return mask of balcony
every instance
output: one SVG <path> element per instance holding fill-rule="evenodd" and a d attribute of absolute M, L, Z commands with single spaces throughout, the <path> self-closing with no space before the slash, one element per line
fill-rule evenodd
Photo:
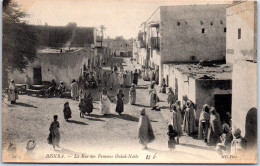
<path fill-rule="evenodd" d="M 148 42 L 148 46 L 151 48 L 156 49 L 160 49 L 160 38 L 158 37 L 152 37 L 150 38 L 149 38 Z"/>

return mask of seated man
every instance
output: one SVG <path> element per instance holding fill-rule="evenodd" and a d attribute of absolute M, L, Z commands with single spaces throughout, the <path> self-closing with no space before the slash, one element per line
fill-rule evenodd
<path fill-rule="evenodd" d="M 47 90 L 47 91 L 49 94 L 50 97 L 51 95 L 54 96 L 55 95 L 56 87 L 56 83 L 53 78 L 52 81 L 50 84 L 50 86 Z"/>
<path fill-rule="evenodd" d="M 62 92 L 65 92 L 66 90 L 66 88 L 63 82 L 64 81 L 61 81 L 59 86 L 58 87 L 57 92 L 60 97 L 62 97 Z"/>

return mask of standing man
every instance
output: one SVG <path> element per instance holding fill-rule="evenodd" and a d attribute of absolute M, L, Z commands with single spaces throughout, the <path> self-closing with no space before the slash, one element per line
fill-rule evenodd
<path fill-rule="evenodd" d="M 18 92 L 15 84 L 13 79 L 12 79 L 9 85 L 9 87 L 8 100 L 11 101 L 11 104 L 15 104 L 16 103 L 16 99 L 18 99 Z"/>
<path fill-rule="evenodd" d="M 29 77 L 27 73 L 25 76 L 25 79 L 26 89 L 29 89 L 31 81 L 30 77 Z"/>

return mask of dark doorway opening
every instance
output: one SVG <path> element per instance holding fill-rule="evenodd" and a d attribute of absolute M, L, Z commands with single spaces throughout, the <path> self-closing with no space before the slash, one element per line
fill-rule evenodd
<path fill-rule="evenodd" d="M 218 113 L 219 113 L 221 122 L 223 123 L 224 120 L 228 120 L 226 118 L 226 114 L 228 111 L 231 115 L 231 111 L 232 95 L 230 94 L 219 94 L 215 95 L 215 108 Z"/>
<path fill-rule="evenodd" d="M 42 83 L 42 77 L 41 68 L 33 68 L 33 79 L 34 85 L 41 85 Z"/>

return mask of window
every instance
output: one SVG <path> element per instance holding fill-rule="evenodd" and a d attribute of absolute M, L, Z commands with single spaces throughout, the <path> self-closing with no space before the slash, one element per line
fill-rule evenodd
<path fill-rule="evenodd" d="M 177 22 L 177 26 L 180 26 L 180 22 Z"/>
<path fill-rule="evenodd" d="M 202 31 L 202 33 L 205 33 L 205 28 L 203 28 Z"/>
<path fill-rule="evenodd" d="M 224 29 L 224 32 L 226 32 L 226 26 Z"/>
<path fill-rule="evenodd" d="M 238 39 L 241 39 L 241 28 L 239 28 L 238 31 Z"/>
<path fill-rule="evenodd" d="M 211 22 L 210 25 L 213 26 L 213 22 Z"/>

